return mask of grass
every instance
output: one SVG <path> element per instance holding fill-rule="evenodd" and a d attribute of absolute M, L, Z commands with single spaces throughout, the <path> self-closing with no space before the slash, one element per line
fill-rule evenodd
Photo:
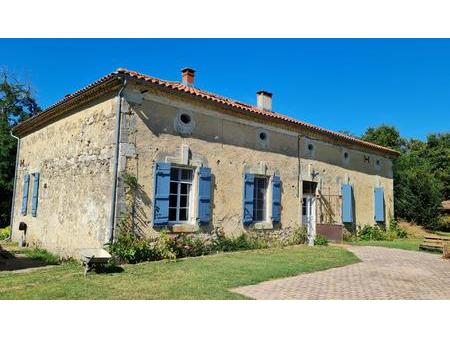
<path fill-rule="evenodd" d="M 84 278 L 80 264 L 66 263 L 47 269 L 20 274 L 8 272 L 0 273 L 0 299 L 245 299 L 244 296 L 230 292 L 229 289 L 239 286 L 248 285 L 272 279 L 296 275 L 301 273 L 317 271 L 358 262 L 360 260 L 350 252 L 340 247 L 320 247 L 294 246 L 293 247 L 239 252 L 185 259 L 174 262 L 160 261 L 123 266 L 123 273 L 90 273 Z"/>
<path fill-rule="evenodd" d="M 356 241 L 348 242 L 348 244 L 362 246 L 378 246 L 390 248 L 394 248 L 406 250 L 419 251 L 419 245 L 423 240 L 419 238 L 407 238 L 405 239 L 397 239 L 390 241 Z"/>
<path fill-rule="evenodd" d="M 39 248 L 32 248 L 30 249 L 26 249 L 22 250 L 22 253 L 26 255 L 27 257 L 44 262 L 48 265 L 55 265 L 59 264 L 59 257 L 43 249 Z"/>

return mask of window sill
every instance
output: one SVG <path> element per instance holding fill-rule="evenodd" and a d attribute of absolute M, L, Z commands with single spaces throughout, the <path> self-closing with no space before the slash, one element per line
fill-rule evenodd
<path fill-rule="evenodd" d="M 253 223 L 252 227 L 253 229 L 262 230 L 273 229 L 273 223 L 269 221 L 265 221 L 267 222 L 259 222 Z"/>
<path fill-rule="evenodd" d="M 196 232 L 200 229 L 199 228 L 197 225 L 189 224 L 173 224 L 172 226 L 171 224 L 171 229 L 172 233 L 189 233 Z"/>

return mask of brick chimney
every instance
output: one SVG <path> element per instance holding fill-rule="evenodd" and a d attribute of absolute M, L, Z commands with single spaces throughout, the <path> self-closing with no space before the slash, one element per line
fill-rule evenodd
<path fill-rule="evenodd" d="M 257 94 L 257 107 L 265 110 L 270 111 L 272 110 L 272 93 L 270 93 L 266 91 L 258 91 Z"/>
<path fill-rule="evenodd" d="M 182 83 L 187 86 L 192 87 L 194 84 L 195 72 L 196 71 L 190 68 L 185 68 L 181 70 L 182 74 Z"/>

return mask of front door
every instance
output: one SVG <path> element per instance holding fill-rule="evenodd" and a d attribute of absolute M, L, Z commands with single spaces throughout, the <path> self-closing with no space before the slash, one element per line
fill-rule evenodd
<path fill-rule="evenodd" d="M 310 194 L 305 194 L 303 195 L 302 206 L 302 224 L 307 227 L 309 231 L 308 232 L 309 234 L 313 232 L 314 231 L 315 215 L 315 199 L 314 195 Z"/>

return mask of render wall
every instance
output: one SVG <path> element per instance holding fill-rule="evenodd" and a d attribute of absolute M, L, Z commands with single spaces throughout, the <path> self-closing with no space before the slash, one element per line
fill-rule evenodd
<path fill-rule="evenodd" d="M 323 191 L 340 193 L 341 183 L 350 183 L 354 185 L 355 199 L 355 224 L 374 224 L 374 209 L 373 190 L 375 186 L 384 186 L 385 194 L 387 223 L 393 213 L 393 188 L 391 160 L 380 155 L 351 147 L 334 144 L 310 133 L 300 133 L 279 128 L 279 126 L 250 121 L 225 114 L 221 109 L 188 101 L 182 98 L 154 91 L 146 91 L 144 95 L 129 88 L 125 96 L 130 105 L 127 115 L 128 134 L 126 138 L 127 148 L 134 151 L 126 157 L 127 170 L 138 178 L 139 192 L 137 199 L 139 212 L 135 220 L 139 225 L 140 231 L 149 234 L 153 233 L 152 223 L 153 207 L 153 167 L 156 161 L 178 161 L 183 146 L 190 148 L 189 164 L 195 166 L 200 163 L 211 168 L 213 177 L 212 226 L 223 226 L 227 234 L 235 234 L 247 229 L 242 223 L 243 174 L 247 171 L 270 175 L 275 173 L 281 177 L 282 185 L 281 218 L 280 227 L 288 227 L 300 223 L 301 213 L 302 180 L 315 181 Z M 189 112 L 196 126 L 189 135 L 180 133 L 176 123 L 178 115 L 183 112 Z M 266 131 L 269 141 L 263 144 L 258 138 L 259 131 Z M 306 146 L 311 142 L 314 146 L 314 152 L 309 151 Z M 343 159 L 343 152 L 349 152 L 348 161 Z M 370 163 L 364 162 L 364 156 L 370 156 Z M 374 166 L 377 159 L 381 161 L 379 166 Z"/>
<path fill-rule="evenodd" d="M 112 170 L 112 161 L 114 148 L 115 102 L 112 95 L 69 113 L 61 119 L 21 139 L 13 225 L 13 240 L 17 241 L 21 235 L 17 225 L 24 221 L 27 225 L 26 239 L 28 243 L 34 243 L 63 256 L 79 256 L 79 248 L 100 248 L 108 239 L 108 227 L 111 204 Z M 24 174 L 40 172 L 40 184 L 37 214 L 34 218 L 31 212 L 31 203 L 33 187 L 33 177 L 30 181 L 27 216 L 21 216 Z"/>

